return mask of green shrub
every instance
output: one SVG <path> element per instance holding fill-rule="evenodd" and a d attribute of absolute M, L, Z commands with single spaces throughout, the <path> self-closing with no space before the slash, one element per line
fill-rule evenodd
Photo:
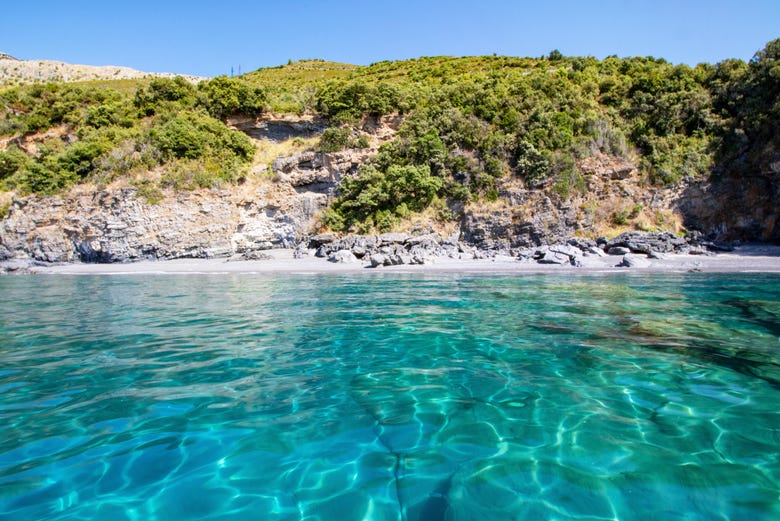
<path fill-rule="evenodd" d="M 361 229 L 365 230 L 373 228 L 383 231 L 391 228 L 399 218 L 407 216 L 411 212 L 419 212 L 428 206 L 442 186 L 441 179 L 432 176 L 427 166 L 402 166 L 394 165 L 384 172 L 371 165 L 363 165 L 356 176 L 348 176 L 343 178 L 339 187 L 341 193 L 331 207 L 331 212 L 325 214 L 325 223 L 335 230 L 344 230 L 356 225 L 362 225 Z"/>
<path fill-rule="evenodd" d="M 137 90 L 133 99 L 133 104 L 142 116 L 148 116 L 181 107 L 191 107 L 195 102 L 195 87 L 180 76 L 172 79 L 164 78 L 155 78 L 145 87 Z"/>
<path fill-rule="evenodd" d="M 260 114 L 264 109 L 267 98 L 265 91 L 260 88 L 252 86 L 242 80 L 223 76 L 219 76 L 210 80 L 202 82 L 198 85 L 198 103 L 205 108 L 212 117 L 222 119 L 235 115 L 242 115 L 254 117 Z"/>
<path fill-rule="evenodd" d="M 550 163 L 543 153 L 539 152 L 532 144 L 523 140 L 518 143 L 515 154 L 516 158 L 515 168 L 518 174 L 532 186 L 537 185 L 545 179 L 549 173 Z"/>
<path fill-rule="evenodd" d="M 149 135 L 152 144 L 162 151 L 164 155 L 170 158 L 187 159 L 195 159 L 209 156 L 214 157 L 224 153 L 229 156 L 233 156 L 242 161 L 250 160 L 254 152 L 255 148 L 251 141 L 245 134 L 228 129 L 224 124 L 207 116 L 194 114 L 185 114 L 171 118 L 150 130 Z"/>
<path fill-rule="evenodd" d="M 145 202 L 147 204 L 153 205 L 158 203 L 163 200 L 164 196 L 163 192 L 150 180 L 146 179 L 142 179 L 140 180 L 136 180 L 131 183 L 137 190 L 137 195 L 142 198 Z"/>
<path fill-rule="evenodd" d="M 0 181 L 14 174 L 25 167 L 30 160 L 25 152 L 15 146 L 11 146 L 6 151 L 0 152 Z"/>
<path fill-rule="evenodd" d="M 331 82 L 317 92 L 315 108 L 337 122 L 345 122 L 354 121 L 366 115 L 377 116 L 390 113 L 399 109 L 401 104 L 401 91 L 398 85 L 382 82 L 375 85 L 360 81 L 344 82 Z"/>
<path fill-rule="evenodd" d="M 370 145 L 367 136 L 362 133 L 356 138 L 353 131 L 349 128 L 345 127 L 329 127 L 321 135 L 318 145 L 318 149 L 322 152 L 331 153 L 340 151 L 346 148 L 368 148 Z"/>
<path fill-rule="evenodd" d="M 618 225 L 625 225 L 628 223 L 630 216 L 630 211 L 626 209 L 622 209 L 614 212 L 612 218 L 613 224 Z"/>
<path fill-rule="evenodd" d="M 187 158 L 192 159 L 199 158 L 205 155 L 214 136 L 201 127 L 194 118 L 180 117 L 175 117 L 157 127 L 152 129 L 150 135 L 153 144 L 170 158 Z"/>
<path fill-rule="evenodd" d="M 351 132 L 348 128 L 334 127 L 326 128 L 323 132 L 320 138 L 318 146 L 319 150 L 323 152 L 337 152 L 346 148 L 351 136 Z"/>

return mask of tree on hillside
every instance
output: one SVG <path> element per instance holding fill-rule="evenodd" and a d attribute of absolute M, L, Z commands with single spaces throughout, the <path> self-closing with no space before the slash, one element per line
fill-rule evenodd
<path fill-rule="evenodd" d="M 242 80 L 223 76 L 219 76 L 198 85 L 199 97 L 199 104 L 203 106 L 212 117 L 223 120 L 229 116 L 235 115 L 256 116 L 263 112 L 267 98 L 265 91 L 258 87 L 254 87 Z"/>

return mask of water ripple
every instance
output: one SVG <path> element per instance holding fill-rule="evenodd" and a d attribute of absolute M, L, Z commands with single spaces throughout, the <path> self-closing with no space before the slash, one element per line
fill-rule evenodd
<path fill-rule="evenodd" d="M 405 520 L 525 519 L 628 520 L 638 519 L 765 520 L 780 518 L 780 359 L 777 338 L 780 327 L 780 277 L 759 275 L 635 277 L 535 277 L 431 275 L 257 277 L 235 276 L 0 277 L 0 488 L 0 520 L 156 519 Z"/>

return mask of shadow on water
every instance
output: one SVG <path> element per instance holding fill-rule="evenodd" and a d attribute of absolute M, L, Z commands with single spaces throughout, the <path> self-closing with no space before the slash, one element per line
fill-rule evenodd
<path fill-rule="evenodd" d="M 760 326 L 774 336 L 780 338 L 780 305 L 774 302 L 770 302 L 746 299 L 733 299 L 722 302 L 723 304 L 739 310 L 743 316 L 751 322 Z M 777 306 L 777 311 L 771 308 L 772 305 Z"/>
<path fill-rule="evenodd" d="M 719 346 L 717 341 L 708 341 L 704 339 L 678 338 L 666 335 L 654 335 L 646 330 L 636 331 L 635 342 L 644 347 L 656 351 L 696 358 L 708 364 L 726 368 L 746 376 L 763 380 L 776 389 L 780 389 L 780 363 L 767 359 L 756 359 L 756 354 L 753 350 L 736 348 L 730 346 Z"/>
<path fill-rule="evenodd" d="M 405 473 L 403 462 L 414 458 L 410 451 L 415 452 L 413 448 L 408 448 L 408 440 L 403 441 L 403 434 L 395 435 L 393 429 L 397 422 L 400 409 L 414 409 L 414 404 L 410 402 L 394 402 L 394 411 L 382 412 L 380 405 L 388 396 L 383 393 L 374 394 L 366 391 L 366 375 L 357 375 L 351 380 L 350 393 L 353 401 L 374 420 L 374 432 L 380 445 L 394 458 L 393 479 L 397 502 L 401 518 L 405 521 L 442 521 L 446 519 L 450 508 L 450 493 L 456 471 L 451 471 L 447 477 L 435 483 L 425 499 L 410 505 L 416 499 L 407 497 L 404 491 L 403 482 L 408 479 L 416 482 L 421 476 Z M 419 497 L 418 485 L 407 490 L 414 496 Z"/>
<path fill-rule="evenodd" d="M 450 505 L 450 500 L 449 496 L 452 486 L 454 472 L 436 485 L 427 499 L 415 505 L 407 510 L 406 521 L 444 521 L 447 517 Z"/>

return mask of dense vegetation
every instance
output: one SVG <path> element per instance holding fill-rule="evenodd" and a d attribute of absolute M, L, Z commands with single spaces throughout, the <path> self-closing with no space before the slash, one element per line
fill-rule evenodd
<path fill-rule="evenodd" d="M 144 176 L 158 167 L 162 167 L 161 185 L 177 188 L 191 188 L 238 180 L 243 175 L 254 154 L 254 145 L 245 134 L 228 129 L 223 120 L 229 114 L 257 115 L 262 111 L 265 102 L 264 91 L 239 80 L 219 77 L 195 86 L 182 79 L 156 79 L 138 84 L 133 92 L 97 85 L 54 83 L 16 87 L 0 92 L 0 136 L 9 136 L 8 145 L 0 154 L 0 181 L 6 189 L 45 194 L 56 193 L 84 180 L 102 183 L 130 174 L 140 174 L 140 186 L 149 187 Z"/>
<path fill-rule="evenodd" d="M 325 218 L 334 229 L 388 227 L 399 217 L 438 198 L 449 202 L 499 198 L 499 180 L 513 175 L 532 187 L 545 188 L 565 199 L 587 188 L 575 161 L 598 152 L 638 159 L 649 184 L 666 185 L 719 173 L 738 175 L 766 171 L 768 162 L 780 160 L 780 40 L 774 40 L 747 63 L 737 60 L 688 67 L 653 58 L 568 58 L 556 52 L 541 60 L 495 57 L 469 58 L 425 58 L 403 62 L 384 62 L 353 72 L 349 77 L 328 83 L 317 91 L 316 108 L 337 124 L 353 124 L 361 118 L 397 112 L 406 116 L 396 139 L 383 147 L 372 165 L 363 166 L 357 178 L 344 180 L 341 195 Z M 390 196 L 385 187 L 403 172 L 400 190 L 406 194 Z M 438 187 L 432 196 L 430 186 Z"/>
<path fill-rule="evenodd" d="M 373 162 L 342 182 L 341 194 L 325 218 L 332 229 L 391 227 L 397 219 L 434 205 L 500 198 L 501 180 L 513 177 L 567 199 L 587 189 L 576 161 L 598 152 L 638 160 L 649 184 L 675 184 L 686 178 L 764 172 L 780 151 L 780 40 L 774 40 L 747 63 L 737 59 L 691 67 L 653 58 L 617 58 L 565 57 L 556 51 L 540 59 L 491 56 L 472 58 L 433 57 L 361 67 L 311 60 L 260 70 L 238 78 L 219 77 L 194 86 L 179 78 L 146 80 L 119 88 L 112 84 L 46 84 L 0 90 L 0 134 L 8 144 L 0 149 L 0 184 L 23 193 L 55 193 L 83 180 L 104 183 L 123 176 L 149 188 L 144 172 L 161 171 L 159 185 L 182 189 L 240 180 L 252 160 L 254 148 L 249 139 L 225 126 L 226 117 L 241 114 L 253 117 L 263 111 L 320 113 L 332 122 L 319 143 L 323 152 L 368 145 L 359 128 L 365 119 L 400 113 L 404 121 L 395 139 L 382 147 Z"/>

